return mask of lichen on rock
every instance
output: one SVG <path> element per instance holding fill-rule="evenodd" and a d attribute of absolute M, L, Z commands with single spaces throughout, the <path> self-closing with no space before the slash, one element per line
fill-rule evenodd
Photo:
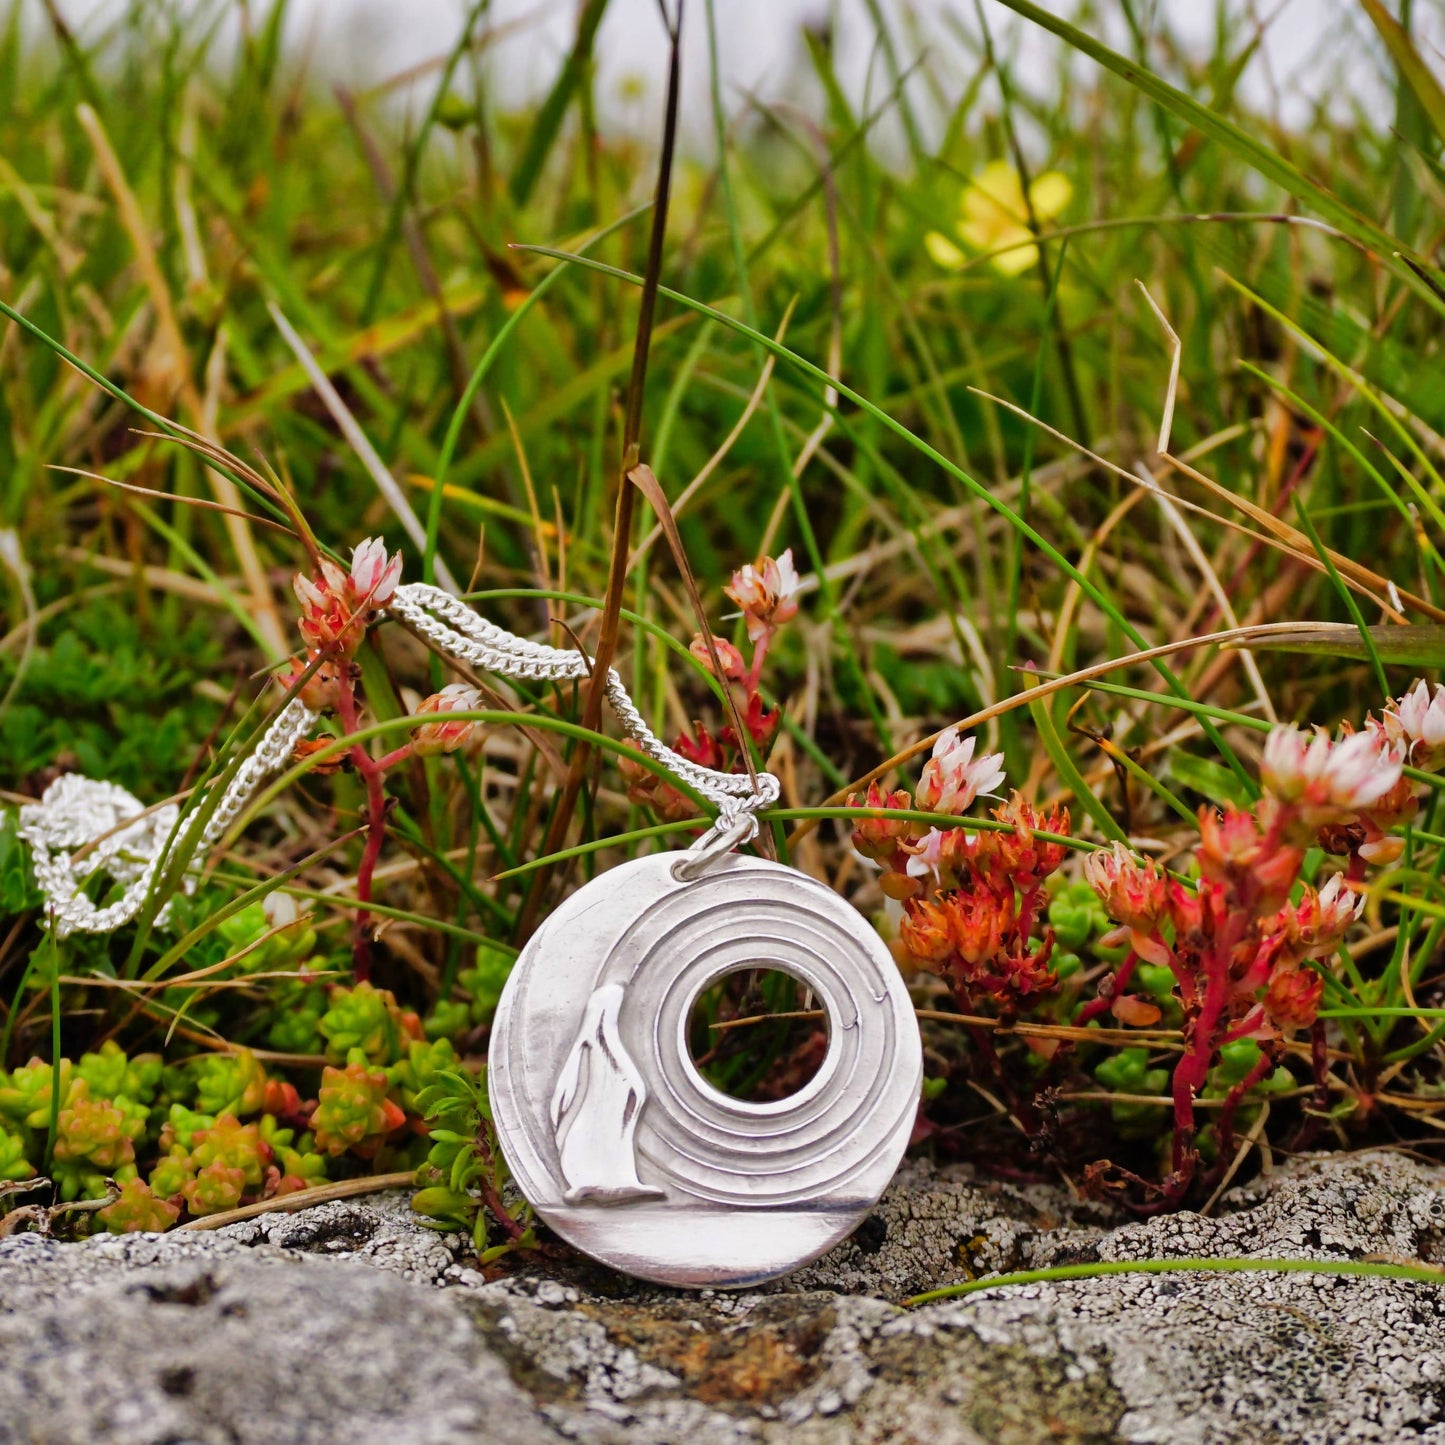
<path fill-rule="evenodd" d="M 462 1238 L 421 1227 L 401 1192 L 263 1217 L 209 1232 L 103 1237 L 68 1246 L 23 1233 L 0 1241 L 0 1420 L 14 1438 L 287 1442 L 505 1439 L 511 1445 L 569 1440 L 607 1445 L 701 1445 L 1030 1442 L 1445 1442 L 1445 1285 L 1275 1272 L 1127 1275 L 1018 1286 L 904 1310 L 907 1294 L 989 1272 L 1085 1261 L 1197 1256 L 1440 1261 L 1445 1248 L 1445 1172 L 1398 1153 L 1306 1157 L 1225 1197 L 1215 1218 L 1186 1213 L 1130 1222 L 1056 1189 L 993 1184 L 965 1167 L 910 1162 L 855 1237 L 791 1278 L 750 1294 L 673 1291 L 637 1283 L 565 1254 L 527 1260 L 503 1277 L 485 1278 Z"/>

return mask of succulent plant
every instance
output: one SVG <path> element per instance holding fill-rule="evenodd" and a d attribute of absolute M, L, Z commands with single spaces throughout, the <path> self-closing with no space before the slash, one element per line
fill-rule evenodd
<path fill-rule="evenodd" d="M 325 1041 L 318 1027 L 327 1010 L 326 990 L 318 985 L 299 987 L 290 986 L 277 990 L 275 1015 L 266 1034 L 267 1045 L 279 1052 L 301 1054 L 318 1054 L 324 1051 Z"/>
<path fill-rule="evenodd" d="M 165 1198 L 157 1197 L 148 1184 L 137 1177 L 122 1183 L 118 1199 L 95 1214 L 96 1223 L 108 1232 L 118 1234 L 146 1231 L 161 1231 L 169 1228 L 179 1218 L 180 1208 Z"/>
<path fill-rule="evenodd" d="M 27 1159 L 24 1139 L 17 1134 L 10 1133 L 0 1127 L 0 1182 L 20 1181 L 33 1177 L 36 1171 Z"/>
<path fill-rule="evenodd" d="M 233 1114 L 223 1114 L 212 1126 L 196 1134 L 190 1156 L 199 1177 L 216 1162 L 234 1170 L 239 1170 L 246 1185 L 259 1189 L 266 1168 L 271 1162 L 273 1151 L 256 1124 L 242 1124 Z"/>
<path fill-rule="evenodd" d="M 170 1106 L 167 1121 L 160 1134 L 160 1146 L 164 1152 L 176 1146 L 187 1152 L 191 1149 L 198 1135 L 215 1124 L 216 1116 L 192 1110 L 176 1102 Z"/>
<path fill-rule="evenodd" d="M 193 1215 L 202 1216 L 225 1211 L 239 1206 L 246 1184 L 246 1175 L 243 1169 L 227 1165 L 222 1159 L 216 1158 L 185 1183 L 181 1190 L 189 1210 Z"/>
<path fill-rule="evenodd" d="M 233 1113 L 240 1117 L 259 1112 L 264 1104 L 267 1079 L 265 1072 L 251 1051 L 243 1048 L 232 1054 L 215 1054 L 203 1056 L 193 1064 L 197 1104 L 204 1112 L 214 1115 Z"/>
<path fill-rule="evenodd" d="M 50 1064 L 35 1057 L 27 1064 L 12 1071 L 0 1088 L 0 1121 L 31 1130 L 48 1130 L 50 1115 L 51 1091 L 55 1071 Z M 60 1067 L 60 1085 L 62 1101 L 67 1096 L 74 1070 L 69 1060 L 62 1059 Z"/>
<path fill-rule="evenodd" d="M 188 1150 L 176 1144 L 152 1168 L 148 1177 L 149 1186 L 157 1197 L 172 1200 L 181 1195 L 194 1176 L 195 1169 Z"/>
<path fill-rule="evenodd" d="M 408 1113 L 417 1113 L 416 1100 L 418 1093 L 436 1083 L 441 1076 L 461 1070 L 462 1064 L 450 1040 L 443 1038 L 431 1042 L 411 1041 L 404 1057 L 387 1071 L 388 1079 L 399 1095 L 401 1103 Z"/>
<path fill-rule="evenodd" d="M 369 1062 L 391 1065 L 402 1056 L 409 1041 L 423 1039 L 423 1030 L 418 1015 L 399 1007 L 392 993 L 363 982 L 350 988 L 339 986 L 331 989 L 328 1008 L 317 1026 L 327 1042 L 327 1055 L 334 1063 L 348 1058 L 358 1049 Z"/>
<path fill-rule="evenodd" d="M 472 1022 L 479 1025 L 491 1022 L 515 960 L 513 956 L 484 943 L 478 946 L 474 967 L 461 972 L 457 980 L 470 996 L 470 1013 Z"/>
<path fill-rule="evenodd" d="M 427 1038 L 434 1040 L 459 1038 L 470 1031 L 473 1023 L 471 1005 L 465 1001 L 441 999 L 424 1021 L 424 1031 Z"/>
<path fill-rule="evenodd" d="M 155 1098 L 161 1086 L 163 1074 L 163 1063 L 159 1054 L 145 1054 L 129 1057 L 114 1040 L 106 1040 L 97 1052 L 83 1054 L 75 1071 L 88 1085 L 94 1096 L 112 1099 L 123 1096 L 137 1103 L 149 1105 Z"/>
<path fill-rule="evenodd" d="M 57 1163 L 88 1162 L 98 1170 L 112 1172 L 135 1160 L 134 1140 L 144 1133 L 147 1112 L 123 1099 L 92 1098 L 89 1084 L 83 1079 L 75 1079 L 58 1114 L 54 1153 Z"/>
<path fill-rule="evenodd" d="M 303 1153 L 293 1148 L 282 1146 L 276 1150 L 276 1167 L 279 1177 L 272 1193 L 283 1194 L 306 1188 L 311 1188 L 327 1182 L 326 1156 L 315 1152 Z"/>
<path fill-rule="evenodd" d="M 276 926 L 263 903 L 254 903 L 227 918 L 217 926 L 217 932 L 228 946 L 229 955 L 244 954 L 237 961 L 236 968 L 246 973 L 289 969 L 310 958 L 316 946 L 317 936 L 303 914 L 273 933 Z"/>
<path fill-rule="evenodd" d="M 360 1048 L 352 1048 L 345 1069 L 329 1066 L 324 1070 L 316 1109 L 311 1120 L 318 1148 L 333 1156 L 350 1151 L 364 1158 L 373 1156 L 390 1135 L 405 1122 L 405 1113 L 387 1097 L 388 1079 L 385 1070 L 371 1067 L 366 1053 Z"/>
<path fill-rule="evenodd" d="M 1063 882 L 1053 893 L 1047 908 L 1048 920 L 1061 947 L 1070 951 L 1079 950 L 1087 943 L 1109 929 L 1110 921 L 1093 889 L 1085 882 Z"/>
<path fill-rule="evenodd" d="M 1162 1096 L 1169 1088 L 1170 1074 L 1166 1068 L 1150 1067 L 1148 1050 L 1140 1045 L 1122 1049 L 1100 1062 L 1094 1070 L 1095 1078 L 1107 1089 L 1115 1093 L 1143 1096 Z M 1113 1103 L 1110 1114 L 1124 1139 L 1148 1139 L 1158 1134 L 1159 1111 L 1157 1106 L 1128 1101 Z"/>

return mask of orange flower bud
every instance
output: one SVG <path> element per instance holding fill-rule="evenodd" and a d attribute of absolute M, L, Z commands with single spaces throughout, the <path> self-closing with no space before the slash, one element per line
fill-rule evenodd
<path fill-rule="evenodd" d="M 331 658 L 320 662 L 301 685 L 297 695 L 305 706 L 317 712 L 328 713 L 334 711 L 338 705 L 344 680 L 343 669 L 351 665 Z M 292 658 L 284 669 L 275 674 L 275 681 L 285 691 L 290 691 L 319 654 L 312 649 L 304 658 Z"/>
<path fill-rule="evenodd" d="M 899 940 L 913 957 L 926 964 L 944 963 L 953 955 L 953 945 L 949 914 L 942 905 L 912 898 L 905 905 L 904 915 L 899 926 Z"/>
<path fill-rule="evenodd" d="M 723 670 L 722 676 L 724 680 L 736 682 L 742 680 L 746 672 L 746 665 L 739 649 L 727 639 L 714 635 L 712 641 Z M 702 633 L 695 633 L 688 650 L 694 657 L 711 671 L 713 667 L 706 641 Z"/>
<path fill-rule="evenodd" d="M 1277 911 L 1286 901 L 1298 875 L 1304 852 L 1273 840 L 1273 829 L 1262 830 L 1256 816 L 1232 807 L 1220 812 L 1207 804 L 1198 814 L 1201 839 L 1197 854 L 1202 878 L 1226 886 L 1258 918 Z"/>
<path fill-rule="evenodd" d="M 1068 837 L 1070 830 L 1070 817 L 1066 808 L 1056 808 L 1044 815 L 1015 790 L 1008 801 L 992 811 L 996 819 L 1013 827 L 1013 833 L 989 835 L 1002 869 L 1019 889 L 1026 891 L 1037 887 L 1063 864 L 1068 851 L 1066 845 L 1037 839 L 1037 831 Z"/>
<path fill-rule="evenodd" d="M 881 817 L 855 820 L 852 838 L 853 847 L 864 857 L 875 861 L 886 862 L 897 852 L 900 842 L 908 837 L 914 825 L 909 820 Z M 874 781 L 869 786 L 865 795 L 849 794 L 846 805 L 851 808 L 864 807 L 877 810 L 908 809 L 912 807 L 912 797 L 904 790 L 887 791 Z"/>
<path fill-rule="evenodd" d="M 976 887 L 951 894 L 947 901 L 948 921 L 955 950 L 967 964 L 978 964 L 991 959 L 1001 951 L 1014 925 L 1014 906 L 1012 896 L 1002 897 L 987 887 Z"/>
<path fill-rule="evenodd" d="M 1323 992 L 1323 979 L 1311 969 L 1290 958 L 1275 967 L 1271 974 L 1262 1002 L 1264 1012 L 1271 1025 L 1283 1036 L 1312 1026 L 1316 1019 Z"/>
<path fill-rule="evenodd" d="M 440 720 L 424 724 L 415 730 L 412 744 L 414 753 L 420 757 L 433 756 L 456 751 L 470 739 L 480 726 L 474 719 L 448 719 L 448 713 L 475 711 L 482 707 L 483 699 L 477 690 L 464 683 L 453 683 L 423 700 L 417 707 L 415 716 L 436 715 Z"/>

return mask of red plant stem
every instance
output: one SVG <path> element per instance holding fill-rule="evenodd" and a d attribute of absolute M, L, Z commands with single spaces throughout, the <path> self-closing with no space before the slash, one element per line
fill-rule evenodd
<path fill-rule="evenodd" d="M 1022 893 L 1018 912 L 1017 933 L 1026 946 L 1032 932 L 1035 912 L 1041 887 L 1038 885 Z"/>
<path fill-rule="evenodd" d="M 1260 1057 L 1243 1079 L 1231 1088 L 1221 1108 L 1217 1124 L 1218 1153 L 1220 1166 L 1227 1167 L 1228 1157 L 1232 1152 L 1234 1143 L 1234 1120 L 1239 1105 L 1244 1096 L 1272 1070 L 1275 1062 L 1269 1053 L 1263 1051 Z"/>
<path fill-rule="evenodd" d="M 476 1146 L 485 1166 L 478 1180 L 478 1186 L 484 1205 L 513 1242 L 521 1240 L 526 1231 L 506 1207 L 491 1171 L 494 1167 L 494 1154 L 485 1132 L 486 1126 L 482 1125 L 476 1133 Z"/>
<path fill-rule="evenodd" d="M 351 745 L 348 755 L 365 786 L 367 799 L 365 811 L 367 833 L 362 855 L 357 871 L 356 896 L 363 905 L 355 915 L 353 947 L 354 973 L 358 982 L 369 981 L 371 969 L 370 911 L 364 906 L 371 898 L 374 873 L 384 844 L 387 803 L 384 787 L 384 770 L 361 743 Z M 358 730 L 358 710 L 352 680 L 347 675 L 339 689 L 337 711 L 345 732 L 351 734 Z"/>
<path fill-rule="evenodd" d="M 1114 1000 L 1126 989 L 1139 962 L 1138 955 L 1131 950 L 1115 974 L 1103 982 L 1108 984 L 1108 992 L 1104 992 L 1102 985 L 1097 997 L 1083 1006 L 1074 1019 L 1075 1026 L 1081 1027 L 1110 1009 Z"/>
<path fill-rule="evenodd" d="M 1186 1022 L 1185 1051 L 1175 1068 L 1172 1083 L 1175 1123 L 1173 1154 L 1174 1180 L 1170 1188 L 1176 1197 L 1184 1192 L 1192 1177 L 1196 1156 L 1194 1149 L 1195 1126 L 1194 1099 L 1206 1083 L 1208 1071 L 1216 1051 L 1219 1022 L 1228 999 L 1229 939 L 1216 939 L 1211 950 L 1212 958 L 1206 972 L 1204 995 L 1197 1014 Z"/>
<path fill-rule="evenodd" d="M 749 698 L 758 692 L 764 664 L 773 634 L 770 629 L 764 631 L 755 644 L 751 666 L 743 680 L 743 685 Z"/>
<path fill-rule="evenodd" d="M 484 1205 L 513 1242 L 520 1241 L 525 1233 L 523 1228 L 507 1209 L 500 1194 L 491 1180 L 484 1175 L 480 1182 L 480 1191 Z"/>

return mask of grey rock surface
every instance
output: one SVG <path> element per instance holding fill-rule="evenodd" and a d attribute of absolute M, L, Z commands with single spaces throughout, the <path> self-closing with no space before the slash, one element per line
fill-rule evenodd
<path fill-rule="evenodd" d="M 1132 1275 L 1022 1286 L 904 1310 L 896 1302 L 911 1293 L 985 1272 L 1081 1262 L 1194 1256 L 1445 1261 L 1445 1172 L 1400 1153 L 1308 1157 L 1225 1198 L 1216 1218 L 1187 1213 L 1130 1224 L 1059 1191 L 988 1184 L 966 1168 L 910 1163 L 853 1239 L 791 1278 L 755 1294 L 681 1293 L 641 1285 L 574 1258 L 539 1260 L 488 1280 L 458 1239 L 419 1227 L 400 1193 L 271 1215 L 216 1231 L 96 1239 L 70 1246 L 23 1233 L 0 1241 L 0 1438 L 22 1441 L 213 1442 L 594 1442 L 598 1445 L 902 1442 L 953 1445 L 1041 1442 L 1445 1442 L 1445 1284 L 1277 1273 Z"/>

